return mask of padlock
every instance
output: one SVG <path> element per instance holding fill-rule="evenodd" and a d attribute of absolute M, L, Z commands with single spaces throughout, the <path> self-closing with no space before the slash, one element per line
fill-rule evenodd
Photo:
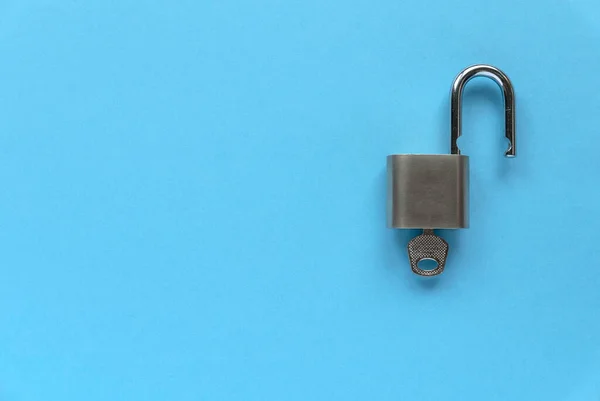
<path fill-rule="evenodd" d="M 461 113 L 463 89 L 467 82 L 474 77 L 483 76 L 493 79 L 502 88 L 505 110 L 505 134 L 510 144 L 505 153 L 505 157 L 514 157 L 516 153 L 515 126 L 515 99 L 513 87 L 508 77 L 500 69 L 487 65 L 474 65 L 463 70 L 454 80 L 451 91 L 451 133 L 450 154 L 429 155 L 425 154 L 406 154 L 388 155 L 387 160 L 387 171 L 388 189 L 387 210 L 388 228 L 423 229 L 423 233 L 412 239 L 408 244 L 408 252 L 410 265 L 413 272 L 423 276 L 434 276 L 440 274 L 444 269 L 449 248 L 447 242 L 433 233 L 435 229 L 450 229 L 469 228 L 469 157 L 461 154 L 457 141 L 461 134 Z M 437 266 L 432 269 L 423 269 L 418 264 L 424 260 L 433 260 Z"/>

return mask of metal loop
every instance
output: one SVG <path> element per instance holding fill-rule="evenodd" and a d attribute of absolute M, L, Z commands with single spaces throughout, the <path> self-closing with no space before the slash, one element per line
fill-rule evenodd
<path fill-rule="evenodd" d="M 505 157 L 512 157 L 516 156 L 515 115 L 515 99 L 513 87 L 510 80 L 501 70 L 489 65 L 473 65 L 462 71 L 456 78 L 452 86 L 451 97 L 451 154 L 461 154 L 456 142 L 461 135 L 461 120 L 462 96 L 465 85 L 473 78 L 479 76 L 484 76 L 492 79 L 499 85 L 503 92 L 505 113 L 505 135 L 510 143 L 509 147 L 505 153 Z"/>

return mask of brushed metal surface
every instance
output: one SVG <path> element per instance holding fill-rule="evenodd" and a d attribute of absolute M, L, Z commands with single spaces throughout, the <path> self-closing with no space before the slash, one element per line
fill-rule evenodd
<path fill-rule="evenodd" d="M 390 228 L 412 228 L 429 229 L 444 228 L 448 229 L 467 228 L 469 224 L 468 218 L 469 214 L 469 157 L 462 155 L 434 155 L 400 154 L 387 156 L 387 172 L 388 188 L 387 211 L 387 223 Z"/>

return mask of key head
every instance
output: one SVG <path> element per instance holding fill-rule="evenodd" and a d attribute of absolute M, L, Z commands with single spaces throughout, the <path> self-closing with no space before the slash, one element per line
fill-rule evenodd
<path fill-rule="evenodd" d="M 448 254 L 449 247 L 446 241 L 440 237 L 434 234 L 433 230 L 424 230 L 422 234 L 412 239 L 408 244 L 408 252 L 411 268 L 414 273 L 423 276 L 433 276 L 438 275 L 443 272 Z M 419 262 L 426 259 L 433 260 L 437 263 L 437 267 L 431 270 L 427 270 L 423 269 L 418 266 Z"/>

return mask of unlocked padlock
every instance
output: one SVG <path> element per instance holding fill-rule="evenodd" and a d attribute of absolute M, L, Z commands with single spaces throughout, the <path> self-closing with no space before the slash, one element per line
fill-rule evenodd
<path fill-rule="evenodd" d="M 515 101 L 513 87 L 508 77 L 497 68 L 487 65 L 474 65 L 463 70 L 454 80 L 451 91 L 451 133 L 450 154 L 396 154 L 387 157 L 388 196 L 387 203 L 388 228 L 422 229 L 424 233 L 409 241 L 408 248 L 410 265 L 414 273 L 424 276 L 433 276 L 441 273 L 444 269 L 448 252 L 448 244 L 434 233 L 434 229 L 452 229 L 469 228 L 469 157 L 461 154 L 457 141 L 461 134 L 461 113 L 463 89 L 467 82 L 474 77 L 483 76 L 493 79 L 502 89 L 504 99 L 505 117 L 505 134 L 510 144 L 505 153 L 506 158 L 516 156 L 515 125 Z M 424 269 L 418 266 L 422 260 L 433 260 L 437 266 L 432 269 Z"/>

